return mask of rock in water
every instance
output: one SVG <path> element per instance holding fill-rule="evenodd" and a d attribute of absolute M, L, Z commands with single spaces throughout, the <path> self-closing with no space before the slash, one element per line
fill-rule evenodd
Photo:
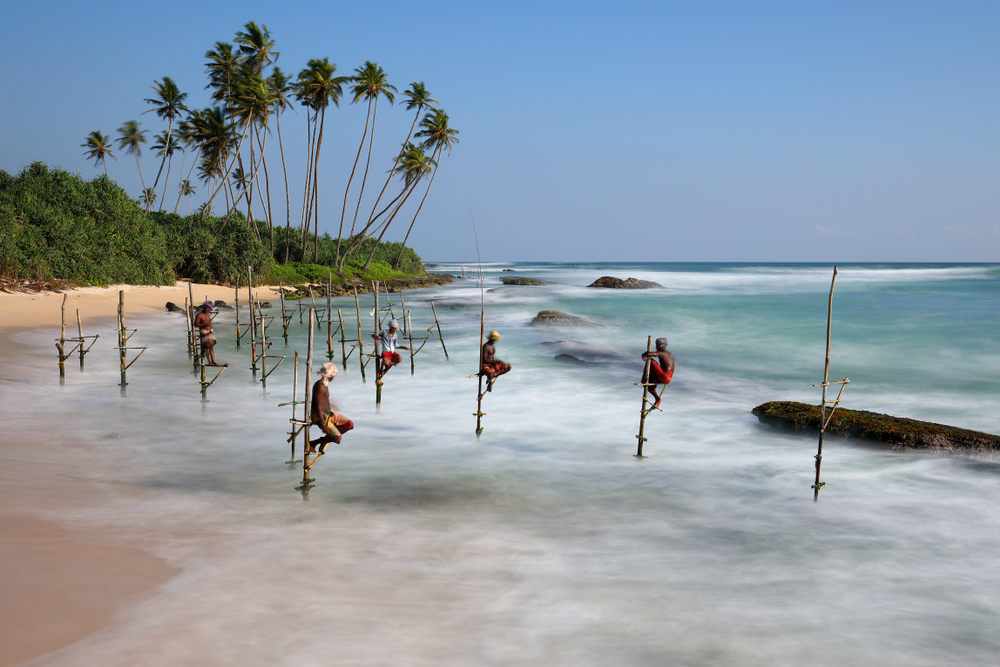
<path fill-rule="evenodd" d="M 165 306 L 166 310 L 170 312 L 175 312 L 179 311 L 183 312 L 183 308 L 172 302 L 167 301 Z"/>
<path fill-rule="evenodd" d="M 581 359 L 569 354 L 563 353 L 555 356 L 554 359 L 558 361 L 576 364 L 579 365 L 585 364 L 589 363 L 582 359 Z"/>
<path fill-rule="evenodd" d="M 927 449 L 946 453 L 969 452 L 1000 452 L 1000 436 L 928 422 L 890 416 L 885 414 L 837 408 L 825 433 L 883 442 L 898 450 Z M 763 423 L 793 431 L 805 430 L 810 433 L 818 433 L 821 416 L 820 406 L 793 402 L 773 401 L 756 406 L 751 412 Z"/>
<path fill-rule="evenodd" d="M 543 310 L 530 322 L 529 326 L 544 325 L 574 325 L 589 324 L 588 320 L 578 316 L 572 315 L 558 311 L 547 310 Z"/>
<path fill-rule="evenodd" d="M 662 288 L 663 286 L 656 282 L 641 280 L 631 277 L 625 280 L 611 276 L 602 276 L 588 287 L 597 287 L 617 289 L 639 289 Z"/>
<path fill-rule="evenodd" d="M 536 279 L 517 277 L 502 277 L 499 279 L 503 285 L 546 285 L 547 283 Z"/>

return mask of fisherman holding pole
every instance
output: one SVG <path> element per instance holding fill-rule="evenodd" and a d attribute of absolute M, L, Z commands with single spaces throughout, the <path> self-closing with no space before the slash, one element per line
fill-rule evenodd
<path fill-rule="evenodd" d="M 212 324 L 212 320 L 210 312 L 213 306 L 213 302 L 207 301 L 201 305 L 201 310 L 194 320 L 194 327 L 199 330 L 201 347 L 201 356 L 208 366 L 220 366 L 216 361 L 214 357 L 214 350 L 217 340 L 213 333 Z"/>
<path fill-rule="evenodd" d="M 388 323 L 388 328 L 377 333 L 372 333 L 372 338 L 380 341 L 381 345 L 381 355 L 377 362 L 376 380 L 378 385 L 382 385 L 382 378 L 388 370 L 402 361 L 402 357 L 395 350 L 400 349 L 409 350 L 407 346 L 399 345 L 396 333 L 399 329 L 398 320 L 392 319 Z"/>
<path fill-rule="evenodd" d="M 340 445 L 342 434 L 354 428 L 353 422 L 345 416 L 334 411 L 335 405 L 331 405 L 328 387 L 329 382 L 339 373 L 335 363 L 327 362 L 319 368 L 320 379 L 313 385 L 310 420 L 314 424 L 318 425 L 325 435 L 320 438 L 308 442 L 308 453 L 324 453 L 328 443 L 333 442 Z"/>
<path fill-rule="evenodd" d="M 645 370 L 640 383 L 649 385 L 649 390 L 656 400 L 653 407 L 659 408 L 662 398 L 662 391 L 658 395 L 655 388 L 661 384 L 665 387 L 672 381 L 675 365 L 674 356 L 666 350 L 667 344 L 666 337 L 656 339 L 656 351 L 647 351 L 642 354 L 642 360 L 650 360 L 648 378 Z"/>

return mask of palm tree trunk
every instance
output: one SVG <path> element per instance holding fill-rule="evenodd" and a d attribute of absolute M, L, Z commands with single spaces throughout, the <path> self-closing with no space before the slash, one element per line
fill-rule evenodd
<path fill-rule="evenodd" d="M 165 148 L 164 155 L 153 186 L 154 194 L 157 187 L 159 178 L 162 172 L 165 163 L 169 154 L 169 150 L 172 128 L 172 116 L 170 116 L 168 120 L 168 129 Z M 149 205 L 147 203 L 147 213 L 149 209 Z"/>
<path fill-rule="evenodd" d="M 165 200 L 167 193 L 167 185 L 169 182 L 169 177 L 171 172 L 172 166 L 172 154 L 168 158 L 167 169 L 167 173 L 165 179 L 164 191 L 161 199 L 161 203 Z"/>
<path fill-rule="evenodd" d="M 404 147 L 399 152 L 387 179 L 372 209 L 372 216 L 374 216 L 378 206 L 394 175 L 395 171 L 404 152 L 405 148 L 408 144 L 420 115 L 420 106 L 418 108 L 412 124 L 407 136 L 402 145 Z M 369 225 L 376 219 L 370 216 Z"/>
<path fill-rule="evenodd" d="M 322 144 L 324 125 L 325 127 L 325 106 L 321 110 L 321 115 L 319 131 L 316 148 L 316 156 L 314 164 L 313 192 L 315 221 L 314 232 L 314 262 L 318 262 L 318 164 Z"/>
<path fill-rule="evenodd" d="M 413 184 L 403 199 L 395 209 L 384 225 L 380 234 L 364 266 L 364 270 L 368 271 L 376 251 L 391 223 L 406 202 L 409 196 L 415 189 L 420 179 L 418 178 Z"/>
<path fill-rule="evenodd" d="M 369 171 L 372 148 L 377 115 L 377 107 L 378 99 L 376 95 L 372 112 L 371 134 L 369 138 L 369 146 L 365 170 L 358 199 L 356 210 L 352 224 L 352 229 L 351 234 L 353 237 L 366 183 L 367 175 Z"/>
<path fill-rule="evenodd" d="M 358 151 L 348 182 L 345 194 L 341 220 L 338 235 L 337 248 L 335 258 L 335 264 L 339 262 L 340 254 L 341 239 L 343 230 L 344 220 L 346 216 L 346 208 L 350 189 L 353 178 L 367 134 L 371 115 L 371 99 L 369 99 L 368 110 L 366 118 L 366 122 L 362 138 Z"/>
<path fill-rule="evenodd" d="M 245 127 L 237 146 L 236 151 L 236 156 L 229 165 L 222 177 L 222 182 L 208 200 L 209 206 L 219 191 L 219 190 L 228 185 L 229 175 L 236 163 L 239 159 L 240 152 L 242 144 L 247 132 L 248 127 Z"/>
<path fill-rule="evenodd" d="M 290 198 L 287 171 L 280 128 L 280 113 L 276 115 L 277 132 L 279 139 L 279 148 L 281 156 L 285 184 L 286 198 L 286 243 L 284 263 L 287 264 L 289 255 L 288 250 L 290 235 Z"/>
<path fill-rule="evenodd" d="M 419 206 L 409 227 L 401 248 L 400 253 L 396 261 L 395 267 L 399 265 L 406 242 L 410 233 L 426 199 L 432 185 L 438 169 L 437 163 L 435 158 L 435 166 L 430 181 Z M 435 156 L 439 155 L 441 151 L 441 144 L 439 144 L 438 148 L 435 152 Z"/>

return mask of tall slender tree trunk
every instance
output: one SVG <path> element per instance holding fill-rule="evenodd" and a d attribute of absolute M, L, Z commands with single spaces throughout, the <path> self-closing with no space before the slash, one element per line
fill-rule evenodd
<path fill-rule="evenodd" d="M 352 228 L 351 235 L 354 235 L 357 219 L 362 201 L 366 183 L 367 175 L 369 171 L 373 144 L 374 134 L 377 116 L 377 109 L 378 99 L 376 96 L 372 110 L 372 114 L 371 133 L 369 139 L 369 145 L 366 165 L 360 190 L 356 210 L 352 224 Z"/>
<path fill-rule="evenodd" d="M 371 115 L 371 100 L 369 100 L 368 110 L 366 118 L 366 122 L 361 142 L 360 142 L 358 151 L 346 188 L 339 231 L 338 234 L 337 246 L 335 258 L 335 264 L 339 263 L 341 242 L 343 231 L 344 222 L 346 215 L 346 208 L 352 181 L 355 173 L 357 164 L 366 139 Z"/>
<path fill-rule="evenodd" d="M 439 144 L 435 154 L 434 162 L 435 166 L 427 188 L 416 211 L 404 239 L 399 255 L 396 260 L 395 267 L 399 265 L 406 242 L 417 218 L 428 195 L 439 167 L 436 158 L 440 155 L 441 149 L 441 145 Z"/>
<path fill-rule="evenodd" d="M 314 163 L 314 176 L 313 181 L 315 226 L 314 227 L 314 262 L 318 262 L 318 165 L 322 144 L 323 134 L 325 123 L 325 105 L 322 109 L 318 136 L 316 148 L 316 155 Z"/>
<path fill-rule="evenodd" d="M 279 148 L 281 156 L 284 177 L 286 197 L 286 227 L 285 252 L 284 263 L 288 264 L 289 254 L 288 248 L 290 237 L 290 197 L 288 180 L 286 163 L 283 148 L 283 144 L 280 127 L 280 112 L 276 116 L 276 120 L 279 143 Z"/>
<path fill-rule="evenodd" d="M 420 115 L 421 108 L 417 106 L 417 113 L 411 125 L 410 129 L 399 153 L 395 161 L 387 179 L 373 207 L 371 215 L 368 222 L 369 227 L 375 218 L 375 212 L 394 175 L 400 160 L 408 144 Z"/>
<path fill-rule="evenodd" d="M 173 116 L 168 117 L 168 130 L 166 140 L 166 146 L 163 159 L 162 160 L 153 186 L 154 194 L 157 187 L 160 176 L 169 155 L 169 147 L 171 139 L 172 125 Z M 148 203 L 146 209 L 148 213 L 149 205 Z"/>
<path fill-rule="evenodd" d="M 412 185 L 404 198 L 398 205 L 383 226 L 381 233 L 380 233 L 364 266 L 364 270 L 368 271 L 374 256 L 386 232 L 398 213 L 406 202 L 410 195 L 416 188 L 420 181 L 419 177 Z"/>

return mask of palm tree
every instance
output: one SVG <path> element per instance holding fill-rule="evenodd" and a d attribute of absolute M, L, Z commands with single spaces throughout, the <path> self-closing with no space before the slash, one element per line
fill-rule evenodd
<path fill-rule="evenodd" d="M 351 229 L 351 236 L 353 236 L 362 199 L 370 161 L 374 134 L 374 125 L 378 99 L 380 95 L 385 97 L 390 103 L 394 103 L 394 93 L 397 89 L 386 81 L 384 69 L 367 60 L 363 65 L 355 70 L 355 75 L 352 79 L 351 89 L 354 94 L 352 104 L 356 103 L 362 99 L 367 99 L 368 106 L 365 126 L 361 142 L 346 188 L 339 233 L 335 261 L 339 261 L 341 240 L 346 212 L 346 208 L 352 181 L 368 132 L 370 124 L 372 128 L 372 136 L 369 142 L 368 156 L 357 207 Z"/>
<path fill-rule="evenodd" d="M 178 117 L 182 111 L 188 110 L 183 101 L 187 98 L 187 93 L 181 93 L 175 83 L 170 78 L 165 76 L 162 81 L 155 81 L 151 88 L 157 93 L 155 97 L 143 100 L 154 107 L 142 113 L 155 112 L 159 117 L 168 119 L 167 140 L 165 145 L 170 145 L 170 140 L 174 118 Z M 164 166 L 170 153 L 165 152 L 153 186 L 155 191 Z"/>
<path fill-rule="evenodd" d="M 145 206 L 146 212 L 154 204 L 156 200 L 156 196 L 154 188 L 145 188 L 141 202 Z"/>
<path fill-rule="evenodd" d="M 179 191 L 181 196 L 187 196 L 189 201 L 189 210 L 193 215 L 193 210 L 191 206 L 191 196 L 195 194 L 196 191 L 187 178 L 181 181 L 179 187 Z"/>
<path fill-rule="evenodd" d="M 410 139 L 422 112 L 426 108 L 434 108 L 433 105 L 438 101 L 432 98 L 430 93 L 426 88 L 424 82 L 412 82 L 408 90 L 404 91 L 403 95 L 409 98 L 406 104 L 406 110 L 417 109 L 414 118 L 406 138 L 402 144 L 403 148 L 400 152 L 378 197 L 373 207 L 371 215 L 366 228 L 370 226 L 377 217 L 375 213 L 381 200 L 395 173 L 400 160 L 410 145 Z"/>
<path fill-rule="evenodd" d="M 93 131 L 88 136 L 85 143 L 80 146 L 87 149 L 84 154 L 87 158 L 95 160 L 95 167 L 98 162 L 103 164 L 106 177 L 108 174 L 106 164 L 106 158 L 109 156 L 116 160 L 110 149 L 111 137 L 102 135 L 100 131 Z"/>
<path fill-rule="evenodd" d="M 310 60 L 299 76 L 302 95 L 314 112 L 319 114 L 318 135 L 314 146 L 312 162 L 312 209 L 315 219 L 314 261 L 318 261 L 318 165 L 322 144 L 326 109 L 332 101 L 338 108 L 343 86 L 348 78 L 334 76 L 336 65 L 324 58 Z M 303 256 L 305 251 L 305 242 L 308 231 L 308 217 L 303 229 Z"/>
<path fill-rule="evenodd" d="M 252 69 L 254 74 L 261 76 L 264 67 L 276 61 L 281 53 L 274 50 L 275 42 L 270 36 L 266 24 L 259 26 L 254 22 L 250 21 L 244 25 L 244 31 L 237 32 L 234 41 L 238 47 L 241 54 L 252 63 Z"/>
<path fill-rule="evenodd" d="M 288 177 L 280 126 L 280 115 L 289 108 L 293 108 L 287 96 L 293 89 L 289 79 L 276 65 L 267 81 L 271 91 L 271 97 L 274 110 L 285 184 L 286 198 L 286 225 L 285 256 L 284 263 L 288 262 L 290 230 L 290 199 Z"/>
<path fill-rule="evenodd" d="M 131 120 L 126 122 L 117 130 L 119 134 L 118 142 L 120 149 L 125 149 L 127 153 L 135 156 L 143 187 L 144 192 L 146 187 L 139 160 L 141 153 L 141 144 L 146 143 L 146 130 L 141 130 L 140 125 L 137 121 Z"/>
<path fill-rule="evenodd" d="M 251 74 L 240 79 L 234 90 L 234 114 L 238 123 L 249 125 L 251 134 L 251 173 L 249 177 L 249 187 L 246 193 L 248 204 L 248 218 L 252 218 L 253 183 L 257 181 L 259 190 L 259 170 L 262 165 L 264 169 L 267 199 L 267 217 L 273 245 L 273 225 L 271 221 L 269 190 L 265 154 L 267 125 L 272 103 L 272 92 L 267 80 L 257 75 Z M 254 156 L 254 140 L 259 151 L 260 157 L 255 163 Z"/>
<path fill-rule="evenodd" d="M 415 214 L 401 248 L 400 253 L 396 261 L 395 266 L 399 265 L 409 232 L 412 228 L 420 212 L 435 178 L 439 165 L 440 156 L 444 148 L 448 149 L 450 155 L 453 145 L 459 143 L 457 136 L 459 131 L 449 127 L 449 116 L 440 108 L 427 113 L 421 123 L 422 130 L 416 133 L 416 137 L 426 137 L 423 143 L 424 148 L 433 148 L 432 160 L 435 165 L 427 188 Z"/>
<path fill-rule="evenodd" d="M 154 136 L 155 142 L 151 148 L 156 151 L 156 155 L 162 156 L 168 161 L 167 174 L 166 174 L 164 191 L 160 201 L 165 200 L 168 180 L 171 170 L 172 160 L 172 156 L 179 148 L 176 138 L 167 133 L 162 132 Z"/>

